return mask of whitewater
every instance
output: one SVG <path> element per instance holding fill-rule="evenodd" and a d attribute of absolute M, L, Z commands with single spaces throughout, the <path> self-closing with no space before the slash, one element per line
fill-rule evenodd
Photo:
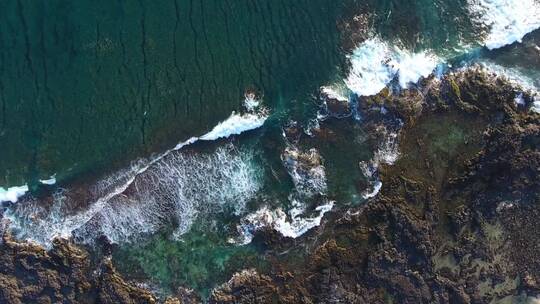
<path fill-rule="evenodd" d="M 484 45 L 491 50 L 503 47 L 516 42 L 521 42 L 524 36 L 536 29 L 540 28 L 540 4 L 535 0 L 469 0 L 469 10 L 475 21 L 486 29 L 487 35 L 484 41 Z"/>
<path fill-rule="evenodd" d="M 232 146 L 219 147 L 216 151 L 208 155 L 191 155 L 181 153 L 181 149 L 198 141 L 213 141 L 244 133 L 261 127 L 269 116 L 268 111 L 262 107 L 253 108 L 253 100 L 249 106 L 253 111 L 242 113 L 233 113 L 207 133 L 198 137 L 193 137 L 176 145 L 175 147 L 148 160 L 142 159 L 135 162 L 129 167 L 102 179 L 89 188 L 95 200 L 89 202 L 87 207 L 74 213 L 68 208 L 70 204 L 69 189 L 60 189 L 54 194 L 52 206 L 47 209 L 41 205 L 39 200 L 29 197 L 23 202 L 14 204 L 5 211 L 3 217 L 10 221 L 10 225 L 17 237 L 39 243 L 47 247 L 51 247 L 51 242 L 55 237 L 69 238 L 74 236 L 80 243 L 92 243 L 100 233 L 106 236 L 113 242 L 129 242 L 144 234 L 154 232 L 172 219 L 167 217 L 171 212 L 176 216 L 172 220 L 178 225 L 174 235 L 179 236 L 186 232 L 199 212 L 198 208 L 216 209 L 227 203 L 235 204 L 237 209 L 242 209 L 244 204 L 255 194 L 259 186 L 259 171 L 252 165 L 252 155 L 238 151 Z M 2 197 L 14 203 L 29 190 L 27 186 L 13 188 Z M 130 196 L 124 193 L 129 189 L 133 189 L 135 193 Z M 42 181 L 43 184 L 52 184 L 52 179 Z"/>
<path fill-rule="evenodd" d="M 461 66 L 453 66 L 447 62 L 451 59 L 439 56 L 434 50 L 412 51 L 396 46 L 400 43 L 391 43 L 382 39 L 379 35 L 373 34 L 369 38 L 359 44 L 348 57 L 351 66 L 344 80 L 320 87 L 320 92 L 327 98 L 348 104 L 357 96 L 371 96 L 379 93 L 386 88 L 406 89 L 417 84 L 421 79 L 432 76 L 441 77 L 443 71 L 447 73 L 456 70 L 480 67 L 509 81 L 522 90 L 516 92 L 515 103 L 523 105 L 523 92 L 528 92 L 533 99 L 531 110 L 540 113 L 540 96 L 537 82 L 518 70 L 504 67 L 487 59 L 477 58 L 471 62 L 463 62 Z M 540 3 L 534 0 L 469 0 L 467 8 L 472 19 L 476 25 L 484 30 L 484 37 L 480 44 L 490 51 L 515 43 L 521 43 L 523 38 L 529 33 L 540 28 Z M 386 133 L 386 139 L 376 152 L 374 158 L 369 162 L 360 163 L 360 168 L 371 186 L 362 195 L 364 199 L 371 199 L 377 196 L 383 185 L 378 177 L 378 167 L 382 164 L 393 164 L 399 156 L 397 148 L 398 131 L 392 130 Z M 460 47 L 466 53 L 479 53 L 479 49 L 472 47 Z M 263 221 L 277 217 L 264 210 Z M 324 120 L 325 116 L 317 119 Z"/>
<path fill-rule="evenodd" d="M 269 116 L 268 111 L 261 109 L 258 100 L 246 98 L 245 103 L 246 113 L 233 113 L 207 133 L 179 143 L 173 148 L 149 159 L 138 160 L 129 167 L 104 178 L 90 189 L 95 197 L 84 210 L 71 214 L 65 210 L 66 200 L 65 190 L 60 189 L 55 195 L 55 204 L 47 211 L 30 198 L 20 206 L 16 203 L 29 192 L 28 185 L 5 188 L 0 187 L 0 203 L 7 202 L 14 204 L 4 214 L 20 237 L 49 246 L 54 237 L 71 237 L 74 233 L 78 234 L 82 242 L 88 242 L 98 233 L 106 234 L 113 242 L 122 242 L 131 240 L 133 236 L 154 232 L 161 227 L 163 221 L 169 221 L 164 211 L 172 211 L 179 226 L 175 234 L 177 238 L 187 231 L 201 210 L 194 207 L 194 201 L 207 201 L 205 208 L 220 208 L 209 201 L 231 202 L 235 200 L 238 214 L 261 187 L 257 170 L 249 154 L 243 155 L 230 146 L 218 148 L 213 154 L 195 157 L 174 153 L 199 141 L 213 141 L 226 138 L 262 127 Z M 423 78 L 429 77 L 448 61 L 433 50 L 412 51 L 385 40 L 375 34 L 358 45 L 348 57 L 350 68 L 345 78 L 335 83 L 321 87 L 321 92 L 328 97 L 346 103 L 352 95 L 369 96 L 377 94 L 387 87 L 408 88 L 415 85 Z M 240 238 L 234 242 L 245 244 L 250 242 L 255 232 L 268 226 L 289 237 L 297 237 L 321 223 L 322 217 L 334 207 L 334 201 L 323 201 L 308 214 L 302 188 L 320 188 L 316 192 L 325 193 L 324 167 L 320 167 L 311 178 L 302 180 L 294 170 L 288 172 L 295 183 L 296 193 L 290 197 L 289 202 L 292 207 L 285 212 L 282 208 L 270 209 L 265 206 L 254 212 L 243 217 L 238 228 Z M 540 5 L 535 0 L 469 0 L 468 10 L 475 23 L 485 31 L 482 46 L 489 50 L 494 50 L 522 40 L 530 32 L 540 28 Z M 380 164 L 392 164 L 398 157 L 396 132 L 390 130 L 385 146 L 381 146 L 371 162 L 360 164 L 360 168 L 370 182 L 370 188 L 363 193 L 364 200 L 376 197 L 382 187 L 377 171 Z M 478 60 L 484 67 L 497 74 L 512 80 L 526 90 L 537 90 L 535 84 L 524 75 L 511 69 L 504 68 L 488 60 Z M 162 197 L 152 190 L 143 188 L 146 182 L 162 190 Z M 133 201 L 148 201 L 148 208 L 134 207 Z M 54 177 L 40 181 L 44 185 L 54 185 L 57 181 Z M 540 100 L 536 98 L 532 109 L 540 112 Z M 126 196 L 127 189 L 136 189 L 136 197 Z M 521 102 L 522 91 L 515 94 L 517 103 Z M 212 189 L 204 184 L 220 184 Z M 312 183 L 305 187 L 301 182 Z"/>

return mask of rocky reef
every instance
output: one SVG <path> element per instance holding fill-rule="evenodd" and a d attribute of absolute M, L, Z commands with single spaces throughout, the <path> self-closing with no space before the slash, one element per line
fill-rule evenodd
<path fill-rule="evenodd" d="M 540 296 L 540 232 L 536 226 L 540 213 L 540 115 L 531 111 L 532 96 L 524 92 L 522 102 L 515 102 L 519 90 L 505 80 L 478 69 L 473 68 L 447 75 L 441 79 L 426 79 L 414 88 L 393 93 L 388 90 L 342 107 L 354 105 L 363 116 L 365 128 L 380 138 L 382 110 L 403 123 L 398 138 L 400 156 L 393 164 L 379 163 L 377 175 L 383 186 L 378 194 L 363 204 L 339 208 L 325 218 L 324 223 L 296 241 L 267 231 L 255 236 L 267 246 L 266 258 L 272 263 L 268 270 L 247 269 L 236 274 L 226 283 L 213 290 L 208 301 L 212 303 L 465 303 L 526 302 Z M 15 241 L 5 231 L 0 248 L 0 303 L 199 303 L 197 296 L 179 288 L 178 298 L 160 299 L 141 286 L 124 281 L 116 271 L 107 254 L 98 261 L 93 261 L 85 250 L 63 240 L 56 239 L 50 251 L 29 243 Z M 303 253 L 302 259 L 286 259 L 279 253 L 300 248 Z M 327 140 L 324 121 L 310 140 Z M 352 109 L 338 109 L 346 114 Z"/>
<path fill-rule="evenodd" d="M 14 241 L 9 234 L 5 232 L 0 249 L 0 302 L 5 303 L 156 303 L 156 299 L 149 291 L 126 283 L 117 273 L 109 259 L 105 259 L 96 266 L 92 267 L 88 253 L 65 240 L 56 239 L 51 250 L 47 251 L 42 247 L 30 243 Z"/>
<path fill-rule="evenodd" d="M 314 247 L 300 265 L 277 261 L 269 274 L 249 270 L 236 274 L 229 282 L 213 291 L 211 303 L 479 303 L 532 301 L 540 292 L 539 245 L 540 235 L 535 226 L 540 210 L 540 115 L 528 111 L 532 101 L 529 95 L 524 104 L 515 104 L 516 89 L 504 80 L 475 68 L 449 75 L 442 80 L 428 79 L 417 89 L 405 90 L 396 95 L 385 92 L 360 102 L 363 112 L 367 113 L 382 105 L 406 122 L 399 136 L 400 158 L 392 165 L 383 165 L 378 169 L 383 186 L 377 198 L 334 217 L 314 234 L 318 234 Z"/>

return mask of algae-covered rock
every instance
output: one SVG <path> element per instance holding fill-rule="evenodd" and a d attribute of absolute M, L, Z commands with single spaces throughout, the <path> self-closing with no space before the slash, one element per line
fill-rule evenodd
<path fill-rule="evenodd" d="M 245 269 L 211 292 L 209 303 L 490 303 L 494 301 L 533 298 L 540 294 L 540 233 L 536 225 L 540 214 L 540 115 L 514 105 L 516 88 L 492 75 L 473 69 L 424 82 L 421 87 L 396 93 L 386 92 L 375 99 L 367 99 L 358 106 L 366 115 L 368 129 L 376 130 L 381 113 L 369 112 L 373 106 L 384 106 L 389 115 L 405 122 L 398 136 L 400 156 L 393 163 L 381 164 L 378 168 L 382 188 L 377 196 L 360 205 L 343 207 L 326 220 L 324 228 L 314 230 L 309 237 L 283 240 L 270 231 L 257 234 L 257 242 L 265 245 L 270 266 L 264 270 Z M 15 241 L 5 233 L 0 248 L 0 303 L 157 303 L 161 300 L 149 291 L 124 280 L 118 273 L 107 255 L 98 261 L 91 262 L 86 251 L 68 241 L 56 239 L 50 251 L 32 243 Z M 287 169 L 305 172 L 322 165 L 323 154 L 288 149 L 282 159 Z M 201 300 L 189 291 L 179 289 L 177 298 L 164 298 L 165 303 L 197 303 Z M 292 144 L 303 144 L 295 127 L 286 132 Z M 310 139 L 310 143 L 333 138 L 321 136 L 325 127 L 323 123 L 320 132 Z M 285 258 L 288 251 L 299 253 L 303 258 Z"/>
<path fill-rule="evenodd" d="M 97 269 L 92 267 L 88 253 L 84 250 L 65 240 L 55 238 L 52 248 L 48 251 L 40 246 L 27 242 L 19 242 L 12 239 L 10 235 L 6 233 L 0 246 L 0 303 L 153 303 L 157 303 L 157 298 L 148 291 L 125 282 L 115 270 L 109 260 L 105 259 Z"/>
<path fill-rule="evenodd" d="M 540 115 L 520 109 L 513 104 L 516 88 L 503 80 L 476 68 L 449 75 L 441 80 L 431 80 L 418 89 L 367 99 L 361 107 L 366 111 L 375 104 L 382 105 L 406 122 L 399 136 L 400 158 L 392 165 L 382 165 L 380 175 L 383 186 L 378 196 L 362 206 L 351 208 L 341 216 L 331 219 L 303 261 L 276 263 L 269 273 L 242 272 L 213 292 L 211 300 L 216 303 L 290 303 L 291 297 L 303 303 L 487 303 L 503 300 L 536 297 L 540 280 L 539 252 L 540 236 L 534 223 L 540 214 L 540 144 Z M 281 269 L 286 269 L 290 275 L 283 279 Z M 282 292 L 285 285 L 289 293 Z"/>

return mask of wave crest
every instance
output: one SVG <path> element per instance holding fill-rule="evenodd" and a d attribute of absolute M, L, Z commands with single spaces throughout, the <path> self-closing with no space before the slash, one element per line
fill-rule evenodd
<path fill-rule="evenodd" d="M 521 42 L 525 35 L 534 30 L 540 28 L 540 3 L 534 0 L 469 0 L 469 10 L 474 19 L 478 23 L 488 31 L 484 44 L 490 50 L 499 48 L 517 42 Z"/>

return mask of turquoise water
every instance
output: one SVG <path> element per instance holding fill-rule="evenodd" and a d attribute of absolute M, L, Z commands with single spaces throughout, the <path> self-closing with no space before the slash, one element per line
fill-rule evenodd
<path fill-rule="evenodd" d="M 262 252 L 253 246 L 236 247 L 227 243 L 222 232 L 194 229 L 184 236 L 182 241 L 171 241 L 166 234 L 159 234 L 153 237 L 143 244 L 119 249 L 115 254 L 115 261 L 122 272 L 129 273 L 130 278 L 145 281 L 151 278 L 153 282 L 159 284 L 161 290 L 165 295 L 174 292 L 178 286 L 186 286 L 195 290 L 205 297 L 217 282 L 226 282 L 238 269 L 250 268 L 265 269 L 267 262 L 260 256 Z"/>
<path fill-rule="evenodd" d="M 104 235 L 113 242 L 113 261 L 126 278 L 153 285 L 163 294 L 174 293 L 179 286 L 192 288 L 205 297 L 215 285 L 225 282 L 236 271 L 252 267 L 263 271 L 269 264 L 267 247 L 252 243 L 241 245 L 239 229 L 247 218 L 263 210 L 290 212 L 300 205 L 302 219 L 317 215 L 316 208 L 333 201 L 336 214 L 353 205 L 363 203 L 374 182 L 361 167 L 378 155 L 380 134 L 364 126 L 361 113 L 326 118 L 319 87 L 328 86 L 342 94 L 341 107 L 357 92 L 343 88 L 350 78 L 348 66 L 356 59 L 368 63 L 355 80 L 369 88 L 388 76 L 387 61 L 398 66 L 384 85 L 397 89 L 400 77 L 421 74 L 416 68 L 435 58 L 428 71 L 438 73 L 480 62 L 539 88 L 539 30 L 524 37 L 523 42 L 490 50 L 484 46 L 490 41 L 504 41 L 505 33 L 491 31 L 498 26 L 480 18 L 493 15 L 471 8 L 471 1 L 375 1 L 293 0 L 111 1 L 6 1 L 0 4 L 0 187 L 29 184 L 33 195 L 40 180 L 55 175 L 57 180 L 37 201 L 26 198 L 5 208 L 4 216 L 11 219 L 17 236 L 47 245 L 55 234 L 73 238 L 98 255 L 94 241 Z M 244 92 L 256 91 L 266 112 L 258 109 L 249 113 L 257 118 L 269 114 L 263 126 L 237 136 L 211 141 L 201 140 L 177 151 L 159 154 L 193 136 L 200 136 L 231 115 L 245 122 Z M 352 51 L 344 46 L 352 20 L 365 20 L 367 29 L 363 37 L 375 46 L 362 50 L 363 42 L 356 41 L 361 56 L 349 57 Z M 307 157 L 307 162 L 324 173 L 295 171 Z M 324 133 L 309 137 L 315 123 L 322 124 Z M 505 8 L 509 18 L 524 15 L 511 11 L 520 5 Z M 526 12 L 533 11 L 535 0 L 524 0 Z M 525 22 L 536 22 L 535 15 L 526 21 L 516 20 L 505 28 Z M 148 166 L 128 165 L 137 159 L 145 159 Z M 388 126 L 400 124 L 394 117 L 385 117 Z M 302 254 L 296 254 L 288 259 L 302 259 Z M 383 106 L 373 110 L 385 115 Z M 307 175 L 306 182 L 294 174 Z"/>

